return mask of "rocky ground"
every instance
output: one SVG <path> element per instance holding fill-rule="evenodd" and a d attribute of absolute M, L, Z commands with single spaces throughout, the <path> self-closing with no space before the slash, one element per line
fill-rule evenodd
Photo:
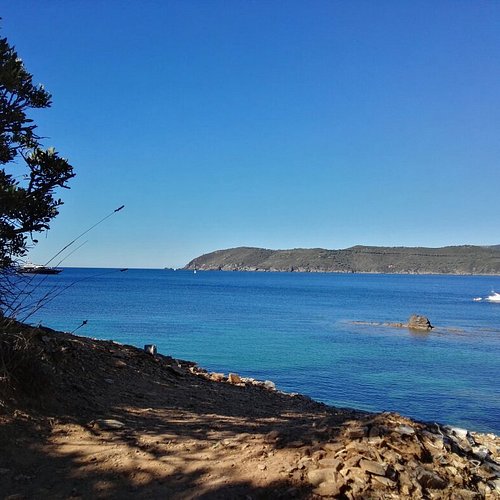
<path fill-rule="evenodd" d="M 302 396 L 280 393 L 271 382 L 261 383 L 235 375 L 209 374 L 192 363 L 143 352 L 137 348 L 40 329 L 9 325 L 0 338 L 0 499 L 112 498 L 245 498 L 342 498 L 353 499 L 412 498 L 487 499 L 500 498 L 500 437 L 418 422 L 393 413 L 373 414 L 329 407 Z"/>

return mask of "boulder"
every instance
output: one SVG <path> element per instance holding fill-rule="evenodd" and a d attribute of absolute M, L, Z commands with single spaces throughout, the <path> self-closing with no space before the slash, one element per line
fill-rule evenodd
<path fill-rule="evenodd" d="M 420 315 L 412 314 L 414 315 L 411 315 L 408 321 L 408 328 L 413 329 L 420 330 L 424 330 L 428 331 L 432 329 L 433 327 L 427 317 Z"/>
<path fill-rule="evenodd" d="M 234 384 L 238 384 L 242 383 L 241 377 L 237 374 L 233 373 L 229 373 L 228 380 L 230 383 Z"/>

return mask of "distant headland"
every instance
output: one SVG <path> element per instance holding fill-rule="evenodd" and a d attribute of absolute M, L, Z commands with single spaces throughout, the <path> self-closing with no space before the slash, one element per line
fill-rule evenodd
<path fill-rule="evenodd" d="M 195 270 L 302 272 L 374 273 L 405 274 L 500 275 L 500 245 L 482 246 L 463 245 L 437 248 L 413 247 L 390 247 L 356 246 L 345 249 L 331 250 L 318 248 L 312 249 L 273 250 L 249 247 L 241 247 L 214 251 L 196 258 L 187 264 L 184 269 Z"/>

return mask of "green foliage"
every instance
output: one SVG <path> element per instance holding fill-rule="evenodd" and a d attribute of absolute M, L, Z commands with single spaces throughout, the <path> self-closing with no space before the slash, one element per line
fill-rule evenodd
<path fill-rule="evenodd" d="M 27 114 L 30 109 L 45 108 L 51 106 L 51 96 L 42 85 L 34 85 L 32 76 L 25 68 L 14 48 L 10 46 L 6 38 L 0 38 L 0 268 L 8 266 L 18 257 L 25 256 L 29 242 L 35 243 L 34 234 L 49 229 L 51 220 L 58 214 L 58 208 L 63 202 L 54 196 L 56 188 L 68 188 L 67 183 L 74 175 L 72 166 L 52 148 L 44 149 L 40 143 L 40 138 L 36 133 L 36 126 Z"/>

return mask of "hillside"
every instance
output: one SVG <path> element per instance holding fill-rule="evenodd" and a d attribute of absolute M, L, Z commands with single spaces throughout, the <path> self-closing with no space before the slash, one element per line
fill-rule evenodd
<path fill-rule="evenodd" d="M 93 498 L 148 499 L 233 499 L 408 498 L 465 499 L 498 498 L 500 490 L 500 438 L 436 424 L 417 422 L 394 413 L 375 414 L 326 406 L 301 395 L 278 392 L 272 383 L 208 372 L 191 363 L 159 354 L 152 355 L 134 347 L 10 323 L 0 329 L 0 354 L 3 363 L 0 372 L 0 499 L 88 499 Z"/>
<path fill-rule="evenodd" d="M 436 248 L 414 247 L 390 247 L 356 246 L 342 250 L 313 249 L 274 250 L 246 247 L 220 250 L 197 257 L 186 265 L 184 269 L 238 271 L 273 271 L 373 273 L 416 274 L 473 274 L 496 275 L 500 274 L 500 246 L 475 246 L 465 245 Z"/>

